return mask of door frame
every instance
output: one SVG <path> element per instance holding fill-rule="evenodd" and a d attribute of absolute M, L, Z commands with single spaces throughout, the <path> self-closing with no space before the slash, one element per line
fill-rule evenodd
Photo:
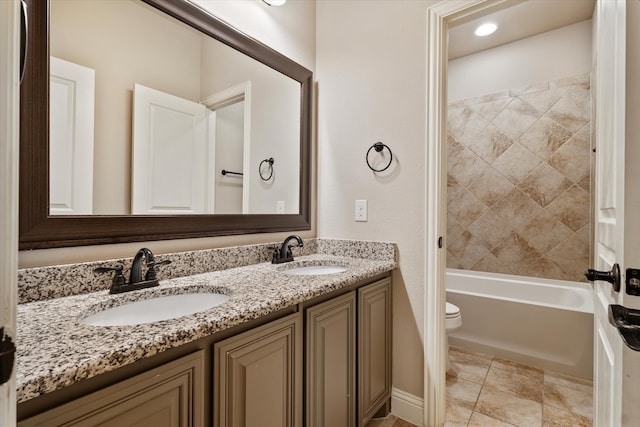
<path fill-rule="evenodd" d="M 242 181 L 243 185 L 242 210 L 242 214 L 249 214 L 250 194 L 249 190 L 251 174 L 251 83 L 252 81 L 248 80 L 208 96 L 200 101 L 210 111 L 210 115 L 214 114 L 216 110 L 220 109 L 238 102 L 244 101 L 243 154 L 243 176 Z M 215 128 L 213 132 L 210 126 L 209 131 L 209 147 L 212 152 L 210 172 L 215 176 Z M 214 193 L 215 189 L 214 180 L 210 179 L 212 191 L 212 199 L 216 199 Z M 213 213 L 214 203 L 210 204 Z M 216 121 L 214 117 L 209 123 Z"/>
<path fill-rule="evenodd" d="M 426 260 L 424 281 L 425 285 L 424 302 L 425 311 L 423 328 L 424 332 L 423 348 L 424 354 L 424 426 L 438 426 L 444 424 L 446 411 L 446 380 L 445 376 L 447 351 L 446 347 L 445 314 L 445 299 L 446 241 L 442 241 L 446 236 L 446 191 L 447 177 L 446 154 L 447 69 L 448 55 L 448 31 L 450 27 L 464 23 L 478 16 L 497 11 L 520 3 L 525 0 L 464 0 L 454 1 L 443 0 L 427 9 L 427 46 L 426 141 L 425 160 L 426 170 L 426 222 L 425 226 Z"/>
<path fill-rule="evenodd" d="M 0 309 L 0 327 L 4 327 L 4 334 L 11 337 L 15 344 L 16 334 L 17 283 L 18 249 L 18 189 L 19 115 L 19 82 L 20 18 L 20 0 L 0 1 L 0 173 L 0 234 Z M 12 376 L 8 382 L 0 386 L 0 426 L 14 426 L 16 421 L 16 383 L 15 362 Z"/>

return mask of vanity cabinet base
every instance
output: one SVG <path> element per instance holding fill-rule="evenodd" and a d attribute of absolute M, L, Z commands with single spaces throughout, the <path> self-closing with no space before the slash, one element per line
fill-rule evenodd
<path fill-rule="evenodd" d="M 20 422 L 19 427 L 92 426 L 171 427 L 203 426 L 204 386 L 203 380 L 204 362 L 204 351 L 199 351 L 133 377 Z"/>
<path fill-rule="evenodd" d="M 279 320 L 229 338 L 214 345 L 214 423 L 214 427 L 302 427 L 302 320 L 300 314 L 296 313 Z"/>

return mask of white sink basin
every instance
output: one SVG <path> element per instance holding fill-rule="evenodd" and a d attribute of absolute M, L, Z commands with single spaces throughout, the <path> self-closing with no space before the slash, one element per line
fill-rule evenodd
<path fill-rule="evenodd" d="M 291 275 L 323 275 L 341 273 L 347 271 L 347 268 L 339 265 L 311 265 L 307 266 L 303 266 L 286 269 L 281 272 Z"/>
<path fill-rule="evenodd" d="M 223 294 L 207 292 L 203 293 L 189 293 L 160 296 L 133 302 L 104 310 L 80 320 L 82 324 L 93 326 L 116 326 L 137 325 L 171 319 L 203 311 L 217 306 L 227 301 L 229 296 Z"/>

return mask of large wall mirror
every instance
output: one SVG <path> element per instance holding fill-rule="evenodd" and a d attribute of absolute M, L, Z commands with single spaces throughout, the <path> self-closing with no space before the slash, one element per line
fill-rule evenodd
<path fill-rule="evenodd" d="M 236 30 L 189 2 L 177 0 L 85 0 L 28 0 L 29 34 L 28 61 L 21 89 L 20 214 L 20 249 L 24 249 L 310 229 L 310 191 L 311 71 Z"/>

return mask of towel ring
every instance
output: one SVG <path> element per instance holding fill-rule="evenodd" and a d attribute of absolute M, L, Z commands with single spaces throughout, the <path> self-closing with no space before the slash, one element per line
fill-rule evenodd
<path fill-rule="evenodd" d="M 389 168 L 392 162 L 393 158 L 393 154 L 390 148 L 385 144 L 381 142 L 376 142 L 369 148 L 366 154 L 366 161 L 368 166 L 372 171 L 377 172 L 382 172 Z M 385 167 L 381 169 L 376 169 L 370 164 L 369 159 L 369 155 L 372 149 L 375 149 L 376 152 L 381 152 L 385 147 L 389 151 L 390 157 L 389 161 Z"/>
<path fill-rule="evenodd" d="M 258 170 L 259 172 L 260 178 L 264 181 L 268 181 L 272 178 L 273 174 L 273 169 L 274 159 L 272 156 L 271 158 L 265 159 L 260 162 Z M 262 171 L 262 166 L 264 163 L 268 163 L 270 171 L 269 176 L 265 178 Z"/>

